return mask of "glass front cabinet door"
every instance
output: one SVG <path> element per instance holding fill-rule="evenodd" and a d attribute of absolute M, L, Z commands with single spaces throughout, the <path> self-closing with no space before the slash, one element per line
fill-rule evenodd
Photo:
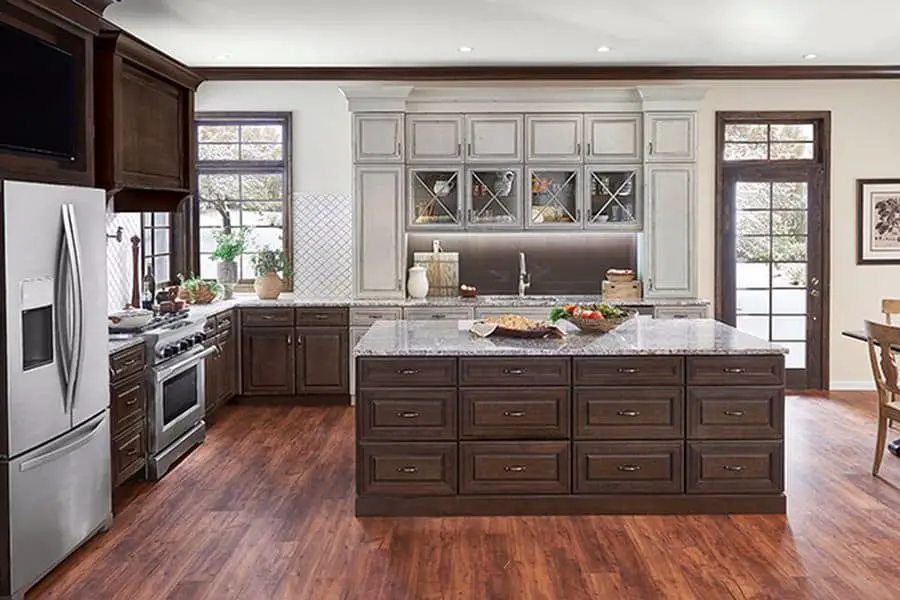
<path fill-rule="evenodd" d="M 593 229 L 641 230 L 643 218 L 640 167 L 597 166 L 585 168 L 585 202 L 586 206 L 585 223 L 586 228 Z"/>
<path fill-rule="evenodd" d="M 528 168 L 528 188 L 526 210 L 527 219 L 526 224 L 528 228 L 582 228 L 581 191 L 581 167 L 570 167 Z"/>
<path fill-rule="evenodd" d="M 493 168 L 485 167 L 481 168 L 470 168 L 467 172 L 469 204 L 467 214 L 467 224 L 469 229 L 513 229 L 522 227 L 522 170 L 518 168 L 509 168 L 505 167 Z"/>
<path fill-rule="evenodd" d="M 462 170 L 456 167 L 408 168 L 408 219 L 407 228 L 411 230 L 420 229 L 462 229 L 464 225 L 463 204 L 463 191 Z"/>

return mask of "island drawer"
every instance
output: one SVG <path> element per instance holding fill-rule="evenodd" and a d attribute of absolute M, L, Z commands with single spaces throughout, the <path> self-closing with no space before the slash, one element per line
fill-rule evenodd
<path fill-rule="evenodd" d="M 576 388 L 574 395 L 575 407 L 573 438 L 580 439 L 681 439 L 684 435 L 684 390 L 680 387 L 626 388 Z"/>
<path fill-rule="evenodd" d="M 568 386 L 570 382 L 570 362 L 568 358 L 527 358 L 514 357 L 510 358 L 461 358 L 459 366 L 459 380 L 461 386 Z"/>
<path fill-rule="evenodd" d="M 467 307 L 412 307 L 403 309 L 404 320 L 470 320 L 474 318 L 474 309 Z"/>
<path fill-rule="evenodd" d="M 682 357 L 674 356 L 617 356 L 613 357 L 592 358 L 578 357 L 574 359 L 574 371 L 575 385 L 632 386 L 630 385 L 653 386 L 684 385 L 684 362 Z"/>
<path fill-rule="evenodd" d="M 387 389 L 370 389 L 359 392 L 357 400 L 360 436 L 364 439 L 399 440 L 455 440 L 457 435 L 457 392 L 456 388 L 446 389 Z"/>
<path fill-rule="evenodd" d="M 143 343 L 119 352 L 111 356 L 110 361 L 110 379 L 113 383 L 134 374 L 142 373 L 144 369 L 145 355 L 145 351 Z"/>
<path fill-rule="evenodd" d="M 452 442 L 440 443 L 421 443 L 413 442 L 401 444 L 374 442 L 362 442 L 358 448 L 357 490 L 360 495 L 415 496 L 454 495 L 457 490 L 457 444 Z"/>
<path fill-rule="evenodd" d="M 295 310 L 295 324 L 299 326 L 347 326 L 349 322 L 348 309 L 344 308 L 302 308 Z"/>
<path fill-rule="evenodd" d="M 678 494 L 684 492 L 684 459 L 683 442 L 662 441 L 658 442 L 575 442 L 575 493 L 592 494 Z"/>
<path fill-rule="evenodd" d="M 460 391 L 460 436 L 469 439 L 565 439 L 569 437 L 570 408 L 570 393 L 568 388 L 505 388 L 475 389 L 469 388 Z"/>
<path fill-rule="evenodd" d="M 569 494 L 571 484 L 570 443 L 554 441 L 550 442 L 460 442 L 460 494 Z"/>
<path fill-rule="evenodd" d="M 687 417 L 688 437 L 694 439 L 781 439 L 784 431 L 784 390 L 779 387 L 695 387 L 688 390 L 688 404 Z"/>
<path fill-rule="evenodd" d="M 256 326 L 260 327 L 293 326 L 294 322 L 294 317 L 293 308 L 285 307 L 280 308 L 257 308 L 241 309 L 241 320 L 242 326 Z"/>
<path fill-rule="evenodd" d="M 350 322 L 351 326 L 370 326 L 380 320 L 400 320 L 402 317 L 402 309 L 399 307 L 369 307 L 350 308 Z"/>
<path fill-rule="evenodd" d="M 699 356 L 687 357 L 687 385 L 784 385 L 784 355 L 765 355 L 745 356 Z"/>
<path fill-rule="evenodd" d="M 364 357 L 360 359 L 358 366 L 359 370 L 358 377 L 360 389 L 368 387 L 446 387 L 455 386 L 457 381 L 457 363 L 455 358 L 423 358 L 419 357 L 373 358 Z"/>
<path fill-rule="evenodd" d="M 783 444 L 779 441 L 720 441 L 716 442 L 688 442 L 687 457 L 687 492 L 694 493 L 726 494 L 731 493 L 781 493 L 784 488 L 784 467 Z"/>

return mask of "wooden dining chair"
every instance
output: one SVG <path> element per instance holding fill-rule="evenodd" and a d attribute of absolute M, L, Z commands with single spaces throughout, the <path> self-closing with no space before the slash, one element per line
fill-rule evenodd
<path fill-rule="evenodd" d="M 884 316 L 885 323 L 892 324 L 892 317 L 890 316 L 900 314 L 900 299 L 890 298 L 886 298 L 881 300 L 881 311 Z"/>
<path fill-rule="evenodd" d="M 866 321 L 865 325 L 870 361 L 877 392 L 877 434 L 875 455 L 872 474 L 877 475 L 881 465 L 886 445 L 887 428 L 889 419 L 900 420 L 900 384 L 894 350 L 891 346 L 900 347 L 900 327 Z"/>

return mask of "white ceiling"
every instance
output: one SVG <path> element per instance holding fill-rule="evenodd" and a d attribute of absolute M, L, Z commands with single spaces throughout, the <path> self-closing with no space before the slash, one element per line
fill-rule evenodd
<path fill-rule="evenodd" d="M 817 64 L 900 64 L 899 0 L 123 0 L 107 9 L 106 18 L 189 65 L 250 66 L 363 66 L 505 64 L 678 64 L 682 65 Z M 599 46 L 610 46 L 611 52 L 597 53 Z M 472 47 L 472 53 L 459 52 L 461 46 Z M 813 52 L 818 58 L 805 61 L 804 56 Z"/>

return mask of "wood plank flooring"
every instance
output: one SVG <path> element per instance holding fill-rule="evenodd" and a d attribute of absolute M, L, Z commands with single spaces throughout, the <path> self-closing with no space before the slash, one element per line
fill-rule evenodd
<path fill-rule="evenodd" d="M 117 503 L 120 510 L 111 531 L 94 539 L 29 593 L 28 600 L 337 600 L 704 599 L 895 599 L 900 597 L 900 459 L 887 455 L 880 479 L 870 476 L 874 442 L 874 396 L 866 393 L 792 396 L 787 402 L 787 516 L 645 517 L 556 517 L 355 519 L 353 512 L 354 483 L 353 412 L 348 408 L 228 406 L 210 431 L 208 440 L 160 483 L 130 485 Z"/>

